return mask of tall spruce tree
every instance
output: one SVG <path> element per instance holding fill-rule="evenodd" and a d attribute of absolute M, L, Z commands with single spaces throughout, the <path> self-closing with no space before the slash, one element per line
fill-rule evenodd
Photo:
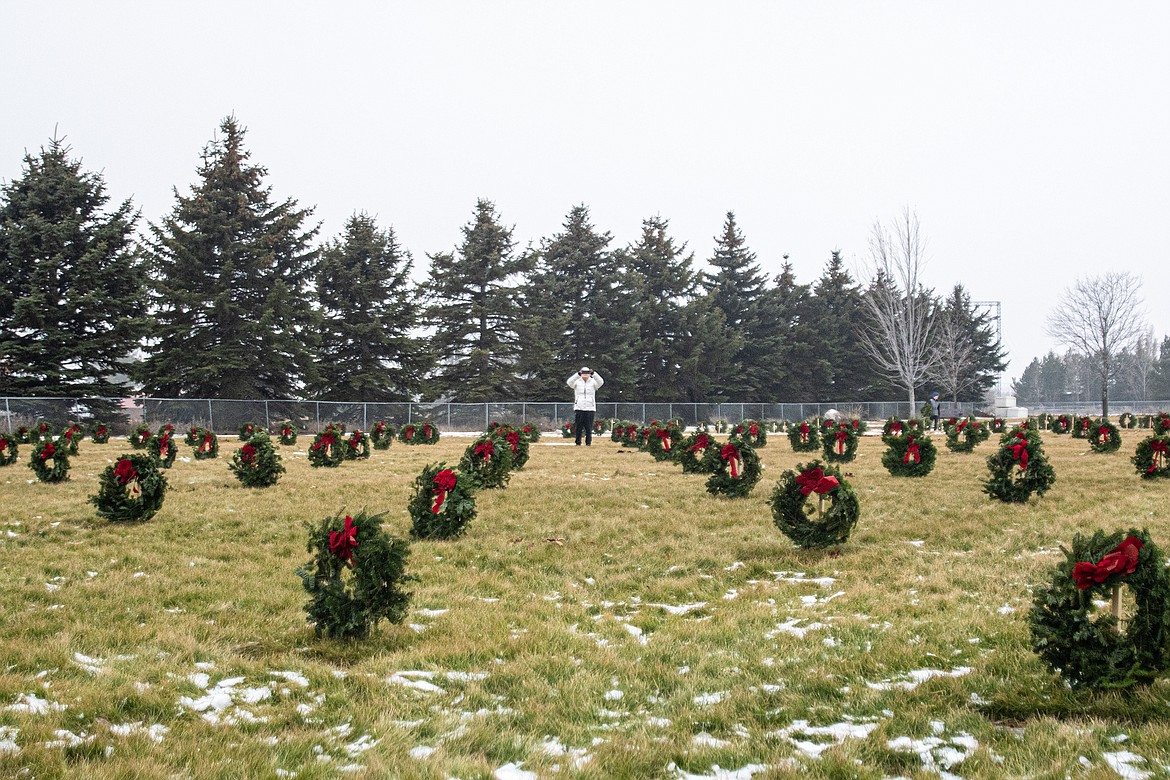
<path fill-rule="evenodd" d="M 939 323 L 934 327 L 939 338 L 936 348 L 941 352 L 931 377 L 952 401 L 979 401 L 996 382 L 999 375 L 1004 369 L 1006 353 L 999 341 L 988 316 L 974 307 L 965 288 L 960 284 L 954 287 L 951 294 L 934 313 Z"/>
<path fill-rule="evenodd" d="M 520 311 L 516 286 L 518 276 L 528 268 L 528 256 L 515 254 L 512 230 L 501 225 L 493 203 L 480 198 L 474 217 L 462 230 L 464 238 L 456 252 L 432 255 L 428 283 L 426 321 L 434 330 L 430 349 L 436 361 L 429 394 L 461 402 L 485 402 L 517 397 L 521 386 L 518 376 Z"/>
<path fill-rule="evenodd" d="M 392 228 L 380 231 L 374 218 L 362 213 L 349 217 L 340 237 L 329 242 L 322 250 L 317 283 L 317 290 L 322 324 L 317 387 L 320 398 L 334 400 L 375 401 L 408 400 L 420 387 L 425 365 L 423 346 L 411 334 L 419 319 L 416 293 L 410 281 L 411 255 L 399 246 Z"/>
<path fill-rule="evenodd" d="M 804 321 L 809 328 L 808 335 L 813 348 L 807 367 L 809 372 L 805 378 L 806 401 L 837 402 L 871 398 L 876 378 L 858 340 L 857 329 L 862 319 L 861 293 L 845 265 L 839 250 L 834 250 L 821 275 L 813 287 L 813 296 L 809 301 Z"/>
<path fill-rule="evenodd" d="M 220 398 L 285 398 L 298 396 L 314 378 L 313 354 L 316 342 L 316 315 L 309 301 L 318 252 L 309 245 L 318 228 L 303 226 L 313 210 L 299 208 L 293 199 L 273 203 L 271 187 L 264 185 L 267 169 L 251 164 L 244 143 L 245 130 L 230 116 L 220 124 L 221 135 L 205 147 L 198 172 L 199 180 L 188 197 L 175 192 L 176 203 L 171 214 L 151 227 L 152 239 L 148 247 L 152 266 L 154 325 L 149 355 L 136 372 L 146 391 L 157 395 Z"/>
<path fill-rule="evenodd" d="M 0 188 L 0 394 L 54 396 L 77 398 L 122 397 L 130 391 L 126 376 L 131 356 L 145 330 L 144 306 L 146 297 L 142 261 L 133 240 L 137 215 L 128 199 L 110 211 L 102 175 L 84 171 L 62 140 L 54 138 L 38 155 L 25 155 L 22 176 Z M 92 400 L 88 404 L 94 413 L 107 417 L 117 404 Z"/>
<path fill-rule="evenodd" d="M 810 366 L 816 365 L 815 347 L 810 340 L 811 332 L 804 320 L 809 309 L 810 287 L 797 282 L 791 262 L 786 255 L 780 272 L 775 278 L 772 285 L 765 289 L 759 304 L 756 335 L 744 345 L 745 352 L 753 357 L 747 363 L 760 367 L 757 393 L 760 402 L 789 402 L 805 400 L 811 395 L 807 387 Z"/>

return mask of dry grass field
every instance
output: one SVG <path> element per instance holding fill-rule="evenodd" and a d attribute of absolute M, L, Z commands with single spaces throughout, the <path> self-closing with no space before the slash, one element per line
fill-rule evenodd
<path fill-rule="evenodd" d="M 603 439 L 587 450 L 546 434 L 508 488 L 479 494 L 478 517 L 459 541 L 413 543 L 409 569 L 418 578 L 407 624 L 379 626 L 367 642 L 318 640 L 301 611 L 306 598 L 294 570 L 307 560 L 305 523 L 343 510 L 387 511 L 386 530 L 405 537 L 410 483 L 428 461 L 455 462 L 470 439 L 450 436 L 432 448 L 400 445 L 335 470 L 310 468 L 300 446 L 281 448 L 287 473 L 274 489 L 243 489 L 226 469 L 235 442 L 223 436 L 219 461 L 175 463 L 164 509 L 146 525 L 113 525 L 98 519 L 87 502 L 101 470 L 127 445 L 84 443 L 65 485 L 32 484 L 26 455 L 0 473 L 0 777 L 523 778 L 1024 777 L 1135 777 L 1170 775 L 1170 684 L 1122 693 L 1072 692 L 1031 653 L 1026 618 L 1031 592 L 1077 531 L 1145 526 L 1170 549 L 1170 485 L 1141 482 L 1128 459 L 1142 431 L 1129 431 L 1120 454 L 1092 455 L 1083 440 L 1044 435 L 1058 481 L 1049 495 L 1023 506 L 1004 505 L 980 493 L 994 439 L 967 456 L 941 449 L 934 474 L 918 480 L 891 478 L 880 465 L 881 441 L 865 436 L 849 473 L 863 505 L 860 522 L 848 544 L 829 552 L 799 551 L 775 529 L 766 501 L 780 472 L 804 460 L 778 435 L 761 451 L 765 477 L 748 500 L 715 499 L 705 492 L 704 479 Z"/>

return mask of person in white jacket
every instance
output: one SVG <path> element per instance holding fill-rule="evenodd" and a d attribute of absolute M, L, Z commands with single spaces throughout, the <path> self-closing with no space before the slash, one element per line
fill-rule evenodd
<path fill-rule="evenodd" d="M 568 386 L 574 389 L 574 400 L 576 445 L 581 446 L 582 434 L 584 433 L 586 446 L 591 446 L 592 437 L 596 407 L 596 390 L 604 384 L 603 378 L 587 367 L 582 367 L 578 372 L 571 376 L 567 381 Z"/>

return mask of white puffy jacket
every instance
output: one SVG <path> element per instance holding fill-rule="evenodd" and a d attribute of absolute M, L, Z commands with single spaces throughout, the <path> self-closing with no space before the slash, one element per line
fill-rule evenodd
<path fill-rule="evenodd" d="M 567 381 L 567 385 L 574 389 L 574 410 L 589 411 L 596 411 L 596 390 L 604 384 L 604 380 L 598 373 L 594 372 L 590 380 L 585 380 L 579 373 L 574 373 Z"/>

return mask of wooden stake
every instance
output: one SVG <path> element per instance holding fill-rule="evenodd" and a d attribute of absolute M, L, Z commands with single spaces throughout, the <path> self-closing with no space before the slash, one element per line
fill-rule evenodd
<path fill-rule="evenodd" d="M 1116 621 L 1115 625 L 1115 629 L 1119 634 L 1121 631 L 1120 619 L 1121 615 L 1121 603 L 1122 595 L 1120 585 L 1114 584 L 1112 591 L 1112 604 L 1111 608 L 1112 614 Z"/>
<path fill-rule="evenodd" d="M 818 517 L 823 517 L 824 511 L 824 503 L 825 501 L 824 494 L 819 494 L 818 513 Z"/>

